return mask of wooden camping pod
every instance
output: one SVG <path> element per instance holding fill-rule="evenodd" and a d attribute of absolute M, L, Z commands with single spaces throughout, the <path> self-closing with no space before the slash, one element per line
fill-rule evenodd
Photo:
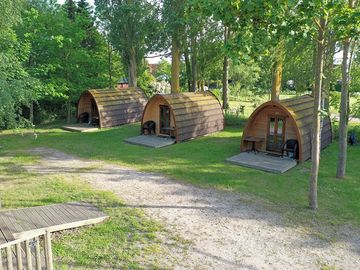
<path fill-rule="evenodd" d="M 111 89 L 97 89 L 84 91 L 81 95 L 78 102 L 77 115 L 78 119 L 81 114 L 85 112 L 89 113 L 89 119 L 98 118 L 100 128 L 110 127 L 139 121 L 141 120 L 142 113 L 147 101 L 147 98 L 142 90 L 138 88 L 126 88 L 121 90 Z"/>
<path fill-rule="evenodd" d="M 190 93 L 191 92 L 172 94 L 158 94 L 152 97 L 147 104 L 144 110 L 142 120 L 142 124 L 150 120 L 156 122 L 156 135 L 170 135 L 174 136 L 177 142 L 191 139 L 196 137 L 223 130 L 224 126 L 224 115 L 219 101 L 214 94 L 209 91 L 204 92 Z M 169 109 L 165 110 L 169 118 L 167 125 L 171 132 L 170 134 L 164 134 L 162 130 L 163 125 L 162 112 L 164 107 Z"/>
<path fill-rule="evenodd" d="M 261 138 L 263 142 L 258 142 L 256 146 L 257 149 L 264 152 L 273 152 L 269 147 L 270 141 L 269 136 L 270 132 L 277 134 L 282 139 L 278 140 L 283 144 L 286 140 L 293 139 L 298 140 L 299 152 L 298 160 L 301 162 L 308 160 L 311 156 L 311 146 L 314 100 L 312 96 L 306 95 L 303 96 L 287 99 L 278 102 L 276 101 L 269 101 L 259 106 L 252 114 L 248 120 L 244 130 L 241 145 L 241 151 L 247 151 L 250 147 L 249 142 L 244 138 L 251 137 Z M 321 134 L 321 150 L 332 142 L 332 133 L 331 122 L 329 116 L 325 116 L 322 121 Z"/>

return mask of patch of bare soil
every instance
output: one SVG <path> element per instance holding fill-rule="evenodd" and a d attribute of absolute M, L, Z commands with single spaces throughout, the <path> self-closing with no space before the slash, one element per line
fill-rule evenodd
<path fill-rule="evenodd" d="M 335 241 L 330 242 L 313 234 L 307 232 L 303 227 L 288 226 L 279 214 L 270 211 L 239 194 L 207 188 L 200 188 L 178 182 L 158 174 L 146 173 L 98 161 L 88 161 L 50 149 L 38 148 L 31 151 L 44 157 L 42 161 L 27 169 L 41 173 L 76 174 L 96 188 L 114 192 L 127 203 L 127 207 L 140 208 L 151 218 L 161 222 L 173 235 L 172 239 L 163 239 L 165 252 L 163 258 L 158 258 L 163 264 L 175 269 L 309 269 L 320 269 L 326 266 L 338 269 L 360 269 L 360 236 L 356 229 L 347 227 L 341 228 L 334 236 Z M 174 246 L 174 239 L 178 240 Z"/>

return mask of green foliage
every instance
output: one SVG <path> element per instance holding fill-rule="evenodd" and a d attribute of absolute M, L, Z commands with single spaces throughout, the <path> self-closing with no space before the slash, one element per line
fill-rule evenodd
<path fill-rule="evenodd" d="M 225 113 L 224 117 L 225 123 L 226 126 L 235 127 L 244 127 L 246 122 L 246 118 L 244 118 L 244 108 L 239 106 L 233 110 L 226 110 Z"/>
<path fill-rule="evenodd" d="M 28 60 L 29 54 L 29 48 L 27 44 L 21 43 L 13 29 L 21 20 L 20 13 L 24 1 L 0 1 L 0 10 L 2 10 L 2 15 L 0 19 L 0 129 L 21 127 L 28 126 L 29 122 L 22 116 L 22 110 L 24 106 L 28 106 L 35 98 L 34 92 L 39 86 L 39 82 L 30 76 L 24 68 L 24 63 Z"/>
<path fill-rule="evenodd" d="M 56 109 L 56 114 L 65 115 L 64 103 L 68 100 L 75 102 L 78 100 L 80 92 L 90 88 L 101 88 L 109 86 L 108 61 L 108 47 L 104 38 L 95 27 L 95 19 L 92 17 L 90 8 L 82 3 L 78 6 L 72 1 L 66 3 L 63 8 L 57 5 L 53 6 L 49 4 L 44 3 L 40 6 L 33 2 L 27 5 L 23 13 L 23 24 L 17 28 L 17 33 L 23 42 L 29 49 L 29 58 L 26 64 L 27 71 L 34 77 L 38 79 L 42 82 L 42 87 L 37 89 L 37 99 L 39 100 L 37 112 L 52 110 Z M 113 81 L 120 74 L 113 74 Z"/>
<path fill-rule="evenodd" d="M 255 93 L 262 92 L 264 88 L 259 88 L 258 86 L 260 82 L 260 76 L 262 71 L 257 63 L 250 61 L 246 63 L 231 63 L 229 71 L 229 78 L 233 81 L 230 85 L 230 94 L 235 97 L 239 97 L 240 95 L 245 96 L 250 92 Z"/>
<path fill-rule="evenodd" d="M 109 33 L 110 40 L 114 48 L 120 53 L 123 64 L 125 68 L 129 68 L 132 51 L 135 51 L 136 62 L 138 65 L 138 72 L 141 73 L 141 66 L 140 64 L 143 60 L 145 55 L 150 52 L 155 51 L 159 45 L 161 40 L 161 31 L 162 27 L 159 21 L 159 8 L 158 3 L 144 0 L 138 1 L 123 1 L 95 0 L 96 10 L 99 17 L 103 22 L 105 30 Z"/>
<path fill-rule="evenodd" d="M 298 92 L 302 92 L 306 91 L 313 82 L 314 78 L 313 71 L 313 63 L 314 43 L 306 39 L 303 39 L 296 42 L 288 42 L 286 50 L 285 62 L 283 72 L 283 86 L 289 80 L 293 80 L 295 84 L 295 90 Z"/>
<path fill-rule="evenodd" d="M 157 65 L 157 67 L 155 73 L 155 77 L 156 79 L 161 81 L 165 81 L 169 82 L 171 77 L 171 65 L 166 59 L 162 59 Z"/>
<path fill-rule="evenodd" d="M 156 78 L 153 76 L 148 68 L 145 68 L 143 72 L 140 76 L 138 80 L 138 86 L 145 92 L 146 96 L 150 97 L 155 94 L 152 89 L 151 86 L 152 83 L 156 82 Z"/>

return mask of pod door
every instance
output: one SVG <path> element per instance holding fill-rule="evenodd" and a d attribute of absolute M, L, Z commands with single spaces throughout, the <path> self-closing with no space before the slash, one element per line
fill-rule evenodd
<path fill-rule="evenodd" d="M 269 116 L 268 122 L 267 135 L 266 146 L 266 150 L 270 152 L 282 153 L 282 149 L 284 144 L 285 124 L 285 117 L 283 116 Z"/>
<path fill-rule="evenodd" d="M 169 106 L 164 105 L 160 105 L 160 134 L 163 135 L 170 135 L 171 129 L 172 131 L 170 124 L 171 119 L 170 118 L 170 110 Z"/>

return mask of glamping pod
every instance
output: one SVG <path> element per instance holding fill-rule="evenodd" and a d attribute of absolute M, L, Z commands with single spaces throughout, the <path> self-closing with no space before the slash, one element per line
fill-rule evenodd
<path fill-rule="evenodd" d="M 137 88 L 126 88 L 121 90 L 109 89 L 87 90 L 82 93 L 78 102 L 77 115 L 78 122 L 86 122 L 97 125 L 101 128 L 110 127 L 140 121 L 142 113 L 147 101 L 147 99 L 143 91 Z"/>
<path fill-rule="evenodd" d="M 222 130 L 224 127 L 224 117 L 220 102 L 209 90 L 205 92 L 192 93 L 162 94 L 158 94 L 152 97 L 147 104 L 143 113 L 142 122 L 142 134 L 146 134 L 144 128 L 150 123 L 152 124 L 152 128 L 156 135 L 162 135 L 174 137 L 177 142 L 188 140 L 193 138 Z"/>
<path fill-rule="evenodd" d="M 311 149 L 312 131 L 314 100 L 312 96 L 306 95 L 279 101 L 269 101 L 259 106 L 251 115 L 245 127 L 241 143 L 241 151 L 255 150 L 282 155 L 286 149 L 288 143 L 295 142 L 295 150 L 292 156 L 302 162 L 308 160 L 311 156 Z M 332 132 L 330 119 L 327 115 L 322 121 L 321 132 L 321 150 L 332 142 Z"/>

